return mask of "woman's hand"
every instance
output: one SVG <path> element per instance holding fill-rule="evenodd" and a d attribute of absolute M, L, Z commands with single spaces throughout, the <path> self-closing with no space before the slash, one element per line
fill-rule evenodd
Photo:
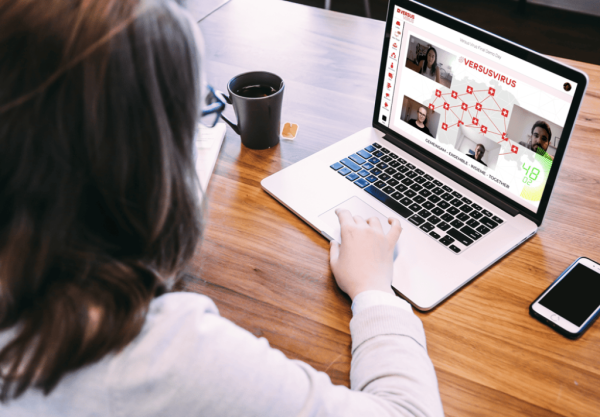
<path fill-rule="evenodd" d="M 402 230 L 398 219 L 394 218 L 387 219 L 392 229 L 385 235 L 379 219 L 375 217 L 371 218 L 366 221 L 359 216 L 352 216 L 348 210 L 339 209 L 335 211 L 340 221 L 342 245 L 331 240 L 330 257 L 331 267 L 338 286 L 353 299 L 361 292 L 369 290 L 379 290 L 394 293 L 391 287 L 393 275 L 393 260 L 394 248 Z"/>

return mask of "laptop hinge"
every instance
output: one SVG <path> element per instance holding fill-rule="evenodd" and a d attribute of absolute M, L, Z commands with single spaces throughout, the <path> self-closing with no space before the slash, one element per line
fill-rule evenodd
<path fill-rule="evenodd" d="M 384 134 L 384 139 L 390 142 L 426 164 L 479 196 L 514 217 L 521 212 L 518 209 L 492 194 L 488 192 L 476 184 L 468 180 L 458 173 L 457 170 L 452 169 L 430 157 L 430 156 L 404 141 L 398 139 L 388 134 Z"/>

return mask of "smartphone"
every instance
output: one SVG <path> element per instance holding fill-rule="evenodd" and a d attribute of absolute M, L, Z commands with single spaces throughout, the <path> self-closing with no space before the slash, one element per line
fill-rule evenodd
<path fill-rule="evenodd" d="M 600 264 L 582 256 L 565 270 L 530 306 L 530 315 L 568 338 L 575 339 L 579 338 L 596 319 L 600 313 Z"/>

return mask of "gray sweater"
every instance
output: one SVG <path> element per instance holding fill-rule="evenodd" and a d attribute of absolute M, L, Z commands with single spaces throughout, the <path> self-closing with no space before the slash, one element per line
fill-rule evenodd
<path fill-rule="evenodd" d="M 352 338 L 351 390 L 343 386 L 334 386 L 327 375 L 300 361 L 288 359 L 283 353 L 270 347 L 266 339 L 257 337 L 220 316 L 214 303 L 206 296 L 188 293 L 170 293 L 153 300 L 142 331 L 126 348 L 65 377 L 47 398 L 38 390 L 30 389 L 17 399 L 0 405 L 0 416 L 54 416 L 58 417 L 107 416 L 186 416 L 258 416 L 262 417 L 313 416 L 443 416 L 434 368 L 427 354 L 423 328 L 419 319 L 411 312 L 390 302 L 364 302 L 356 308 L 350 327 Z M 0 333 L 0 347 L 4 347 L 13 335 L 9 331 Z"/>

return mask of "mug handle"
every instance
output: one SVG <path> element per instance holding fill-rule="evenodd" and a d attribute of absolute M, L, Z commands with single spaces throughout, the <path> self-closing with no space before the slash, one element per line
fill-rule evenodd
<path fill-rule="evenodd" d="M 234 130 L 236 134 L 241 135 L 239 127 L 231 121 L 223 114 L 221 114 L 221 119 L 222 119 Z M 232 102 L 229 96 L 221 92 L 222 96 L 226 99 L 227 103 L 227 104 L 232 105 Z"/>

